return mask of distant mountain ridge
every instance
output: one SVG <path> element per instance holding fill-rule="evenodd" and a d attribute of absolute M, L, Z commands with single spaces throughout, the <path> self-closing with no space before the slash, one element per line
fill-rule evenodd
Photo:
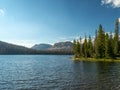
<path fill-rule="evenodd" d="M 65 41 L 67 42 L 59 42 L 54 44 L 53 47 L 49 48 L 49 50 L 72 50 L 73 46 L 73 43 L 69 41 Z"/>
<path fill-rule="evenodd" d="M 66 55 L 70 54 L 74 54 L 73 53 L 70 48 L 72 48 L 68 45 L 70 44 L 65 42 L 64 43 L 62 42 L 54 44 L 53 46 L 48 44 L 39 44 L 38 46 L 38 44 L 32 47 L 33 48 L 29 48 L 22 46 L 13 44 L 1 41 L 0 42 L 0 55 L 6 55 L 21 54 L 49 54 L 54 55 L 52 54 L 57 55 L 55 54 L 59 55 L 57 54 L 61 55 L 65 54 L 64 55 L 68 54 Z M 38 48 L 39 45 L 40 45 L 42 46 Z M 67 48 L 70 47 L 69 49 Z"/>
<path fill-rule="evenodd" d="M 31 49 L 40 50 L 47 50 L 53 46 L 49 44 L 36 44 L 30 48 L 33 48 Z"/>
<path fill-rule="evenodd" d="M 35 50 L 22 46 L 17 45 L 8 43 L 6 42 L 0 41 L 0 54 L 30 54 L 35 53 Z"/>
<path fill-rule="evenodd" d="M 37 44 L 30 48 L 37 50 L 67 50 L 72 51 L 73 45 L 73 43 L 69 41 L 65 41 L 67 42 L 60 42 L 53 44 L 55 45 L 45 44 Z"/>

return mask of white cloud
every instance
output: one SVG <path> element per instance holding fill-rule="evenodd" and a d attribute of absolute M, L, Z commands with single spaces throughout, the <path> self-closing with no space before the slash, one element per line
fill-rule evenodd
<path fill-rule="evenodd" d="M 113 7 L 114 8 L 120 8 L 120 0 L 101 0 L 101 4 L 104 5 L 109 5 Z"/>
<path fill-rule="evenodd" d="M 4 9 L 0 9 L 0 16 L 4 16 L 5 14 L 5 13 Z"/>
<path fill-rule="evenodd" d="M 118 18 L 119 22 L 120 24 L 120 18 Z"/>

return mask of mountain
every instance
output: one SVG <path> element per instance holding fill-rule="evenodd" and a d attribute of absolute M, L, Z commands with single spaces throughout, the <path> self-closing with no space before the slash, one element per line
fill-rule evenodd
<path fill-rule="evenodd" d="M 56 55 L 54 54 L 64 55 L 73 54 L 73 48 L 72 50 L 73 46 L 73 43 L 69 41 L 65 42 L 59 42 L 54 44 L 53 46 L 49 44 L 37 44 L 30 48 L 36 50 L 37 50 L 37 54 L 51 54 L 54 55 L 52 54 Z"/>
<path fill-rule="evenodd" d="M 67 42 L 60 42 L 56 43 L 50 48 L 48 49 L 51 50 L 65 50 L 72 51 L 73 45 L 73 43 L 69 41 L 65 41 Z"/>
<path fill-rule="evenodd" d="M 39 49 L 41 48 L 35 49 L 34 50 L 32 46 L 32 48 L 28 48 L 26 47 L 13 44 L 1 41 L 0 42 L 0 55 L 3 54 L 56 54 L 54 55 L 58 54 L 62 54 L 60 55 L 65 54 L 65 55 L 68 54 L 73 54 L 71 46 L 73 45 L 69 42 L 63 42 L 55 43 L 53 46 L 48 44 L 42 44 L 41 46 L 42 50 Z M 39 45 L 35 45 L 35 47 L 37 46 Z"/>
<path fill-rule="evenodd" d="M 73 43 L 69 41 L 65 41 L 67 42 L 59 42 L 54 44 L 53 46 L 49 44 L 37 44 L 32 47 L 31 48 L 31 49 L 40 50 L 47 50 L 51 51 L 54 50 L 52 51 L 62 50 L 63 52 L 63 50 L 67 51 L 65 50 L 72 51 L 73 45 Z"/>
<path fill-rule="evenodd" d="M 31 54 L 36 53 L 36 51 L 29 48 L 27 48 L 23 46 L 16 45 L 8 43 L 1 41 L 0 42 L 0 54 Z"/>
<path fill-rule="evenodd" d="M 47 50 L 53 46 L 49 44 L 37 44 L 32 47 L 30 48 L 37 50 Z"/>

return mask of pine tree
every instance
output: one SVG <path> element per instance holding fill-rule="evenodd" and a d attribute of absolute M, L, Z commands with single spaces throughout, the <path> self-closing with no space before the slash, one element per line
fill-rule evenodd
<path fill-rule="evenodd" d="M 81 58 L 83 54 L 82 49 L 82 38 L 80 36 L 80 56 Z"/>
<path fill-rule="evenodd" d="M 97 57 L 100 58 L 104 58 L 105 56 L 105 35 L 101 24 L 100 23 L 99 27 L 97 41 Z"/>
<path fill-rule="evenodd" d="M 77 39 L 76 47 L 76 51 L 77 57 L 80 57 L 80 43 Z"/>
<path fill-rule="evenodd" d="M 76 50 L 77 52 L 76 44 L 76 40 L 74 38 L 73 43 L 73 52 L 75 56 L 76 59 L 77 55 L 75 54 L 77 54 Z"/>
<path fill-rule="evenodd" d="M 119 43 L 119 19 L 117 19 L 115 24 L 115 28 L 114 41 L 114 54 L 117 55 L 119 50 L 119 45 L 118 47 Z"/>
<path fill-rule="evenodd" d="M 105 38 L 105 58 L 110 58 L 110 52 L 109 41 L 109 37 L 108 33 L 106 33 Z"/>
<path fill-rule="evenodd" d="M 114 58 L 114 51 L 113 53 L 114 49 L 114 42 L 112 33 L 110 33 L 109 45 L 110 51 L 109 49 L 110 57 L 113 58 Z"/>
<path fill-rule="evenodd" d="M 88 43 L 87 47 L 88 45 L 88 57 L 92 57 L 93 55 L 93 46 L 91 38 L 91 36 L 89 36 Z"/>
<path fill-rule="evenodd" d="M 94 46 L 94 57 L 98 58 L 97 57 L 98 55 L 98 51 L 97 40 L 98 35 L 97 31 L 98 33 L 97 29 L 95 33 Z"/>
<path fill-rule="evenodd" d="M 85 39 L 83 45 L 83 49 L 84 57 L 87 58 L 87 39 L 85 34 Z"/>

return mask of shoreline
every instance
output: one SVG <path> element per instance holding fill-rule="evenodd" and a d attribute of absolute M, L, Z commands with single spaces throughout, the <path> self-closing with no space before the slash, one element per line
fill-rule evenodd
<path fill-rule="evenodd" d="M 93 62 L 119 62 L 120 64 L 120 58 L 115 59 L 111 59 L 101 58 L 78 58 L 72 57 L 72 60 L 76 61 L 80 61 Z"/>

